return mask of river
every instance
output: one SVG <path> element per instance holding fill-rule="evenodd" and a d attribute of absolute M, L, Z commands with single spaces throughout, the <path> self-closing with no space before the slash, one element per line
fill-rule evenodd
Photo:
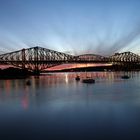
<path fill-rule="evenodd" d="M 0 80 L 0 136 L 2 140 L 7 139 L 24 139 L 28 140 L 34 139 L 43 140 L 41 139 L 49 140 L 53 139 L 78 140 L 95 140 L 102 139 L 106 140 L 110 139 L 114 140 L 127 139 L 140 139 L 140 72 L 130 72 L 126 73 L 130 76 L 130 79 L 121 79 L 121 76 L 124 75 L 124 72 L 90 72 L 88 73 L 78 73 L 81 78 L 85 78 L 86 74 L 94 78 L 96 83 L 92 84 L 87 84 L 75 81 L 76 73 L 57 73 L 43 74 L 40 76 L 33 76 L 28 79 L 32 82 L 30 86 L 26 84 L 27 79 L 4 80 Z"/>

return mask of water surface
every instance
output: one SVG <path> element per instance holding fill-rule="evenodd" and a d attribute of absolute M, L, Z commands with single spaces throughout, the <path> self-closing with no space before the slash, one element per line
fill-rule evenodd
<path fill-rule="evenodd" d="M 85 84 L 80 81 L 76 83 L 75 79 L 76 75 L 79 74 L 81 79 L 86 77 L 86 73 L 67 73 L 44 74 L 38 77 L 30 77 L 31 86 L 26 85 L 26 79 L 4 80 L 0 80 L 0 136 L 4 139 L 46 139 L 48 140 L 53 139 L 78 140 L 76 139 L 84 140 L 113 139 L 111 140 L 128 139 L 140 139 L 140 72 L 131 72 L 127 73 L 132 78 L 125 80 L 120 77 L 125 73 L 121 72 L 93 72 L 91 73 L 87 73 L 87 75 L 92 77 L 96 80 L 95 84 Z"/>

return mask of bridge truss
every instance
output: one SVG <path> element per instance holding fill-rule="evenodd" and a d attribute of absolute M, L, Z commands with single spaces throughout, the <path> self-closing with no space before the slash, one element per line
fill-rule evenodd
<path fill-rule="evenodd" d="M 63 63 L 68 63 L 72 61 L 75 57 L 71 55 L 59 52 L 53 50 L 45 49 L 47 48 L 35 47 L 31 47 L 33 48 L 24 49 L 17 51 L 4 54 L 0 55 L 0 64 L 7 64 L 11 65 L 25 69 L 26 69 L 34 71 L 40 71 L 47 68 L 52 67 L 56 65 L 59 65 Z"/>
<path fill-rule="evenodd" d="M 76 56 L 71 55 L 44 48 L 40 47 L 36 46 L 38 47 L 27 48 L 29 49 L 23 49 L 21 50 L 0 55 L 0 64 L 6 64 L 15 66 L 23 69 L 27 69 L 33 71 L 37 71 L 37 72 L 57 65 L 69 63 L 110 63 L 114 64 L 119 63 L 129 63 L 140 64 L 140 56 L 131 52 L 117 53 L 109 57 L 106 57 L 94 54 L 87 54 Z"/>
<path fill-rule="evenodd" d="M 130 63 L 137 64 L 135 63 L 139 64 L 140 62 L 140 56 L 131 52 L 125 52 L 121 53 L 115 53 L 115 55 L 110 56 L 110 60 L 111 62 L 120 63 Z"/>

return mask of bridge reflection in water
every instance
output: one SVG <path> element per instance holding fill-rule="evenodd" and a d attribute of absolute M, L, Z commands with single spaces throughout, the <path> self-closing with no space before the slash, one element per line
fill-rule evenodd
<path fill-rule="evenodd" d="M 30 48 L 26 49 L 23 49 L 21 50 L 0 55 L 0 63 L 1 65 L 6 64 L 15 66 L 23 69 L 27 69 L 33 71 L 37 73 L 45 69 L 55 66 L 63 64 L 78 63 L 103 63 L 112 64 L 116 65 L 116 64 L 120 65 L 124 65 L 128 66 L 132 65 L 139 65 L 140 63 L 140 56 L 131 52 L 117 53 L 111 56 L 102 56 L 94 54 L 87 54 L 76 56 L 59 52 L 52 50 L 44 48 L 38 47 L 39 46 Z"/>

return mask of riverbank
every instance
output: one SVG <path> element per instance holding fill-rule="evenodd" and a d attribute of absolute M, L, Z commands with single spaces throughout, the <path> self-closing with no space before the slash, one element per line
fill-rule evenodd
<path fill-rule="evenodd" d="M 30 74 L 31 76 L 31 72 L 28 71 L 23 69 L 16 68 L 10 67 L 11 68 L 4 69 L 0 69 L 0 79 L 24 79 L 29 77 Z"/>

